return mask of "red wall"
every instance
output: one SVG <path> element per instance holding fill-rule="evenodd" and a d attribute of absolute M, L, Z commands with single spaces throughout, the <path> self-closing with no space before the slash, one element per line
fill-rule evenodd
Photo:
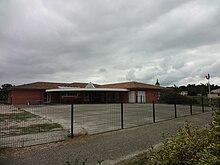
<path fill-rule="evenodd" d="M 9 96 L 11 99 L 11 103 L 14 104 L 28 104 L 28 102 L 31 104 L 37 104 L 42 103 L 42 99 L 43 93 L 45 91 L 33 90 L 12 90 L 11 92 L 10 90 Z"/>
<path fill-rule="evenodd" d="M 129 97 L 128 92 L 121 92 L 119 93 L 120 99 L 120 101 L 124 103 L 128 103 L 129 101 Z"/>
<path fill-rule="evenodd" d="M 145 94 L 146 100 L 144 101 L 149 103 L 150 102 L 157 101 L 157 98 L 158 90 L 147 90 L 146 89 Z M 136 90 L 134 91 L 135 103 L 138 103 L 138 90 Z M 144 90 L 139 90 L 142 91 Z"/>
<path fill-rule="evenodd" d="M 146 98 L 147 100 L 145 101 L 150 102 L 157 101 L 157 97 L 158 91 L 156 90 L 150 90 L 146 91 Z"/>
<path fill-rule="evenodd" d="M 28 102 L 31 104 L 37 104 L 42 103 L 42 99 L 44 91 L 40 90 L 12 90 L 11 92 L 10 90 L 8 97 L 9 95 L 8 101 L 9 99 L 9 103 L 16 104 L 28 104 Z M 51 96 L 51 103 L 71 103 L 73 102 L 73 98 L 67 98 L 63 99 L 62 97 L 60 100 L 60 94 L 58 93 L 52 93 Z M 156 90 L 150 90 L 146 91 L 146 102 L 148 102 L 157 101 L 157 97 L 158 91 Z M 129 96 L 128 92 L 120 92 L 120 101 L 127 103 L 129 102 Z M 82 103 L 82 101 L 78 99 L 75 99 L 74 102 L 81 103 Z M 135 91 L 135 96 L 137 95 L 137 91 Z M 137 96 L 136 98 L 135 97 L 137 103 Z"/>
<path fill-rule="evenodd" d="M 8 93 L 8 99 L 7 103 L 11 104 L 12 102 L 12 92 L 10 90 Z"/>

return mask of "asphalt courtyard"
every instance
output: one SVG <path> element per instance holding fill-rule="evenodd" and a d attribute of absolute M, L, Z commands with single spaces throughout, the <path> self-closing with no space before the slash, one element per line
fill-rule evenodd
<path fill-rule="evenodd" d="M 147 124 L 153 123 L 153 104 L 123 104 L 123 115 L 121 109 L 121 104 L 84 104 L 82 105 L 74 105 L 73 109 L 74 127 L 74 135 L 85 134 L 93 134 L 105 132 L 114 130 L 121 129 L 123 124 L 123 129 Z M 35 106 L 27 106 L 21 107 L 25 110 L 57 123 L 61 124 L 64 129 L 70 130 L 71 126 L 71 105 L 39 105 Z M 170 119 L 175 118 L 175 114 L 174 105 L 168 104 L 155 104 L 155 120 L 156 122 Z M 190 105 L 177 105 L 176 108 L 177 117 L 181 117 L 190 115 Z M 202 106 L 192 106 L 192 114 L 202 113 Z M 205 107 L 205 112 L 210 111 L 210 107 Z M 122 122 L 122 115 L 123 117 L 123 123 Z"/>

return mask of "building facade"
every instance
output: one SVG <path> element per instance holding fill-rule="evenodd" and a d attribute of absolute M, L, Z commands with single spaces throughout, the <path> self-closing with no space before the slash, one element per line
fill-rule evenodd
<path fill-rule="evenodd" d="M 92 103 L 121 103 L 119 102 L 128 103 L 145 103 L 159 100 L 159 95 L 160 91 L 166 89 L 157 85 L 152 85 L 139 82 L 125 82 L 121 83 L 109 84 L 102 85 L 90 83 L 63 83 L 41 82 L 36 82 L 34 83 L 26 84 L 12 87 L 9 91 L 8 98 L 8 103 L 13 104 L 62 104 L 75 103 L 79 104 Z"/>

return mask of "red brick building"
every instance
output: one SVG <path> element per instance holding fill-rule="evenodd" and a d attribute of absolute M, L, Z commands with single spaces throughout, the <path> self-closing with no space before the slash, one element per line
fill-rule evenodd
<path fill-rule="evenodd" d="M 139 82 L 127 82 L 101 85 L 89 83 L 63 83 L 41 82 L 36 82 L 34 83 L 26 84 L 12 87 L 9 91 L 8 98 L 8 103 L 15 104 L 40 104 L 44 103 L 51 104 L 76 103 L 117 103 L 121 102 L 128 103 L 141 103 L 152 102 L 153 100 L 157 100 L 159 96 L 159 92 L 166 88 L 155 85 L 151 85 Z"/>

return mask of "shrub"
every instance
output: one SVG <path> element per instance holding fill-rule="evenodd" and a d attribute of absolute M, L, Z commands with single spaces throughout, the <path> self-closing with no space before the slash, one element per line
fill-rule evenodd
<path fill-rule="evenodd" d="M 216 111 L 213 115 L 213 121 L 210 125 L 210 127 L 202 128 L 194 127 L 188 123 L 178 130 L 176 135 L 169 138 L 165 139 L 163 148 L 157 152 L 152 152 L 148 160 L 150 164 L 161 165 L 159 164 L 168 165 L 178 164 L 189 165 L 193 164 L 197 165 L 201 165 L 210 164 L 215 165 L 220 164 L 220 124 L 220 113 Z"/>
<path fill-rule="evenodd" d="M 167 90 L 169 91 L 162 91 L 160 95 L 160 102 L 165 103 L 172 104 L 176 103 L 177 104 L 189 104 L 190 102 L 194 104 L 197 104 L 198 103 L 196 99 L 195 101 L 195 99 L 180 95 L 180 94 L 172 90 Z"/>

